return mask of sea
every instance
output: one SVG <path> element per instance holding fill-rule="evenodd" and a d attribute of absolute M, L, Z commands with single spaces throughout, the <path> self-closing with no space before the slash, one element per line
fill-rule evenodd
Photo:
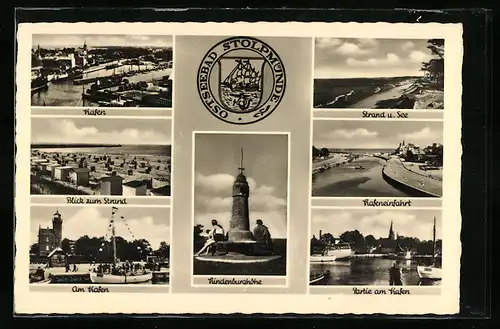
<path fill-rule="evenodd" d="M 333 79 L 314 79 L 314 108 L 357 108 L 356 104 L 373 95 L 386 92 L 391 93 L 390 90 L 395 88 L 403 83 L 410 83 L 419 77 L 386 77 L 382 78 L 355 78 Z M 385 98 L 393 98 L 393 94 L 386 94 L 381 100 Z M 374 108 L 373 105 L 367 108 Z"/>
<path fill-rule="evenodd" d="M 330 276 L 328 280 L 319 281 L 318 285 L 378 285 L 385 286 L 389 285 L 389 270 L 394 262 L 402 269 L 404 285 L 438 285 L 441 281 L 421 281 L 417 272 L 417 260 L 401 260 L 397 261 L 388 259 L 376 258 L 351 258 L 350 260 L 342 261 L 337 261 L 330 264 L 311 264 L 310 268 L 311 274 L 319 273 L 328 270 L 330 271 Z"/>
<path fill-rule="evenodd" d="M 36 145 L 32 145 L 32 150 L 38 150 L 42 152 L 76 153 L 90 153 L 108 155 L 125 155 L 148 156 L 154 155 L 161 156 L 171 156 L 171 145 L 126 145 L 105 147 L 98 145 L 94 146 L 76 147 L 72 147 L 69 145 L 55 145 L 51 147 L 47 145 L 40 147 Z"/>

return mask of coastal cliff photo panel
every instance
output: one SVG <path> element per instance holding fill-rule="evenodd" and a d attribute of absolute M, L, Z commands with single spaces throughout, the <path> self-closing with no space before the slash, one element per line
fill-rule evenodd
<path fill-rule="evenodd" d="M 442 274 L 442 225 L 441 210 L 405 209 L 379 209 L 375 210 L 357 209 L 327 209 L 313 208 L 311 214 L 310 259 L 310 285 L 331 286 L 441 286 Z"/>
<path fill-rule="evenodd" d="M 172 108 L 173 39 L 172 35 L 97 35 L 75 34 L 36 34 L 32 37 L 31 60 L 31 106 L 114 107 L 149 107 Z"/>
<path fill-rule="evenodd" d="M 143 284 L 169 284 L 170 262 L 170 212 L 163 207 L 132 207 L 92 206 L 31 206 L 30 240 L 29 257 L 30 261 L 29 272 L 29 281 L 32 286 L 48 286 L 43 283 L 54 284 L 114 284 L 133 284 L 137 288 L 144 287 Z M 90 292 L 94 289 L 114 289 L 97 286 L 83 286 L 81 291 Z"/>
<path fill-rule="evenodd" d="M 77 195 L 130 196 L 152 196 L 167 197 L 171 195 L 171 119 L 130 119 L 108 118 L 67 118 L 33 117 L 31 121 L 31 160 L 30 183 L 31 195 Z"/>
<path fill-rule="evenodd" d="M 243 275 L 266 276 L 286 276 L 288 218 L 289 140 L 288 134 L 272 133 L 207 133 L 195 132 L 194 137 L 194 182 L 193 275 Z"/>
<path fill-rule="evenodd" d="M 375 120 L 366 121 L 354 120 L 314 120 L 313 127 L 312 174 L 312 197 L 428 197 L 441 198 L 443 191 L 443 121 L 400 121 L 396 122 Z"/>
<path fill-rule="evenodd" d="M 315 38 L 314 79 L 314 109 L 341 108 L 366 109 L 444 109 L 444 39 L 387 39 L 365 38 L 358 39 L 342 38 Z"/>

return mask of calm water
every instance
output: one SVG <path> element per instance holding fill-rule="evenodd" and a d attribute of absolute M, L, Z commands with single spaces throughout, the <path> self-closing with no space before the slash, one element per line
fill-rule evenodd
<path fill-rule="evenodd" d="M 41 90 L 31 96 L 31 101 L 33 106 L 75 106 L 96 105 L 85 100 L 85 104 L 83 104 L 82 93 L 88 89 L 93 82 L 89 84 L 81 85 L 74 85 L 71 80 L 49 83 L 47 90 Z M 148 81 L 157 80 L 172 73 L 172 69 L 163 69 L 165 70 L 152 71 L 147 73 L 134 75 L 135 76 L 125 77 L 131 83 L 135 83 L 141 81 Z M 109 70 L 102 70 L 85 74 L 84 75 L 84 79 L 88 78 L 109 76 L 113 74 L 113 69 Z M 123 66 L 114 70 L 116 74 L 122 73 L 131 70 L 130 66 Z M 141 70 L 153 67 L 150 65 L 140 65 Z M 132 70 L 137 70 L 137 66 L 134 65 Z"/>
<path fill-rule="evenodd" d="M 149 155 L 170 156 L 171 152 L 171 145 L 124 145 L 119 147 L 95 147 L 73 148 L 33 148 L 33 150 L 38 150 L 42 152 L 76 153 L 87 153 L 109 155 L 115 155 L 113 154 L 122 155 Z"/>
<path fill-rule="evenodd" d="M 285 256 L 280 258 L 266 263 L 244 264 L 231 264 L 225 263 L 207 262 L 194 259 L 193 275 L 257 275 L 282 276 L 286 275 L 286 260 Z"/>
<path fill-rule="evenodd" d="M 351 163 L 343 166 L 330 168 L 313 176 L 312 189 L 312 195 L 315 197 L 346 196 L 351 197 L 404 197 L 411 196 L 394 187 L 385 181 L 382 175 L 382 169 L 385 161 L 372 157 L 360 157 Z M 352 167 L 361 165 L 366 169 L 355 169 Z"/>
<path fill-rule="evenodd" d="M 418 285 L 419 281 L 418 273 L 416 269 L 418 264 L 416 260 L 403 260 L 397 261 L 388 259 L 374 258 L 354 258 L 344 261 L 338 261 L 331 264 L 311 264 L 311 273 L 316 273 L 330 270 L 330 278 L 326 281 L 318 283 L 324 285 L 389 285 L 389 269 L 395 261 L 402 269 L 404 285 Z M 427 285 L 440 284 L 440 281 L 427 281 L 420 284 Z"/>

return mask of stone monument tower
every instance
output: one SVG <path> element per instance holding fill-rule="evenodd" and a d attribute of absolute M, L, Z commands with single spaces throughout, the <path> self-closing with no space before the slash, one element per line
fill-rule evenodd
<path fill-rule="evenodd" d="M 233 201 L 232 208 L 232 214 L 230 222 L 230 227 L 228 233 L 228 241 L 233 242 L 249 242 L 253 241 L 252 234 L 250 230 L 249 211 L 248 201 L 249 197 L 249 186 L 243 171 L 245 170 L 243 166 L 243 149 L 241 149 L 241 155 L 239 171 L 240 171 L 235 180 L 233 185 L 232 192 Z"/>
<path fill-rule="evenodd" d="M 61 214 L 60 214 L 57 209 L 56 213 L 54 213 L 52 222 L 53 224 L 53 228 L 55 239 L 55 246 L 60 248 L 61 247 L 62 233 L 62 219 Z"/>

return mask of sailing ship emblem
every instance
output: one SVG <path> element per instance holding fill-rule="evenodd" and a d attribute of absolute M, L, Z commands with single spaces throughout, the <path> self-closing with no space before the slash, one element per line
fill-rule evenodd
<path fill-rule="evenodd" d="M 221 103 L 230 111 L 237 113 L 246 113 L 251 112 L 258 107 L 262 99 L 262 92 L 263 78 L 262 73 L 265 62 L 263 58 L 250 58 L 228 59 L 222 58 L 218 63 L 221 67 L 221 72 L 225 71 L 226 66 L 234 66 L 232 70 L 220 84 L 219 90 Z M 218 76 L 222 79 L 222 74 Z"/>
<path fill-rule="evenodd" d="M 202 60 L 198 73 L 197 82 L 200 99 L 212 115 L 225 122 L 235 124 L 250 124 L 261 120 L 267 117 L 277 108 L 283 97 L 286 85 L 285 69 L 283 63 L 277 53 L 268 45 L 260 40 L 250 37 L 233 37 L 222 41 L 211 48 Z"/>

